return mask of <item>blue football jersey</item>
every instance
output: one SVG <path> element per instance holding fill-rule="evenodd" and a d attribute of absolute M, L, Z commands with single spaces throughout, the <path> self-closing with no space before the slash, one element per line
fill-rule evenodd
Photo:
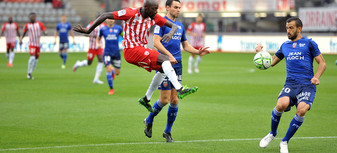
<path fill-rule="evenodd" d="M 162 42 L 163 46 L 175 57 L 178 63 L 174 64 L 173 66 L 174 68 L 181 67 L 182 67 L 181 60 L 181 42 L 183 42 L 187 40 L 186 38 L 185 31 L 183 24 L 178 21 L 174 21 L 170 20 L 167 16 L 163 17 L 165 18 L 178 26 L 178 28 L 177 32 L 173 35 L 171 40 L 168 43 Z M 154 30 L 154 34 L 157 35 L 159 35 L 161 37 L 166 34 L 170 32 L 171 28 L 170 28 L 166 26 L 161 27 L 157 25 L 156 25 Z"/>
<path fill-rule="evenodd" d="M 64 23 L 64 24 L 60 22 L 60 23 L 57 24 L 56 29 L 59 33 L 60 41 L 60 43 L 65 43 L 69 42 L 68 38 L 68 34 L 69 32 L 72 28 L 70 23 L 68 22 Z"/>
<path fill-rule="evenodd" d="M 287 76 L 285 84 L 311 84 L 311 80 L 314 75 L 313 68 L 313 61 L 315 57 L 321 54 L 317 44 L 311 39 L 305 38 L 304 37 L 294 42 L 290 41 L 288 41 L 284 42 L 276 53 L 275 55 L 280 59 L 281 59 L 285 58 L 286 62 L 286 66 Z"/>
<path fill-rule="evenodd" d="M 107 26 L 102 27 L 99 32 L 99 37 L 101 37 L 103 36 L 105 40 L 105 47 L 104 52 L 108 52 L 116 54 L 120 54 L 119 43 L 119 37 L 123 31 L 122 27 L 118 25 L 114 25 L 114 26 L 110 28 Z"/>

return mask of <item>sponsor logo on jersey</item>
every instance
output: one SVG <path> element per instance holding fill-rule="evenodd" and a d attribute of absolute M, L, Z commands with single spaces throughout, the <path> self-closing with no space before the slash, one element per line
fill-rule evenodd
<path fill-rule="evenodd" d="M 299 47 L 304 47 L 306 45 L 303 43 L 299 43 Z"/>
<path fill-rule="evenodd" d="M 290 52 L 287 58 L 287 60 L 304 60 L 304 56 L 300 55 L 303 53 L 299 52 Z"/>
<path fill-rule="evenodd" d="M 125 15 L 126 14 L 126 10 L 120 10 L 119 12 L 118 10 L 118 15 L 119 17 Z"/>
<path fill-rule="evenodd" d="M 106 38 L 106 40 L 117 40 L 117 37 L 113 34 L 109 34 Z"/>

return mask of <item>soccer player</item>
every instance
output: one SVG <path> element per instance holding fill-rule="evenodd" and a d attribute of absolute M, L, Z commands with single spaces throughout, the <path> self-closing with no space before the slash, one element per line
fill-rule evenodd
<path fill-rule="evenodd" d="M 97 56 L 98 60 L 98 64 L 97 64 L 95 76 L 93 82 L 95 84 L 103 84 L 103 81 L 99 80 L 99 78 L 103 69 L 103 48 L 99 48 L 96 42 L 97 37 L 100 29 L 106 25 L 107 24 L 103 23 L 99 25 L 94 29 L 93 29 L 91 33 L 86 33 L 89 34 L 89 50 L 87 54 L 87 60 L 79 61 L 76 62 L 73 67 L 73 71 L 75 72 L 79 67 L 90 66 L 95 56 Z M 91 22 L 91 23 L 87 25 L 87 28 L 91 27 L 94 22 Z M 103 40 L 100 41 L 100 46 L 102 46 L 103 42 Z"/>
<path fill-rule="evenodd" d="M 171 28 L 166 26 L 160 27 L 156 25 L 154 32 L 154 46 L 162 53 L 168 56 L 172 59 L 175 59 L 176 61 L 173 67 L 177 75 L 178 82 L 182 82 L 182 66 L 181 59 L 182 61 L 180 42 L 183 47 L 183 49 L 191 53 L 198 54 L 206 54 L 210 52 L 207 49 L 202 47 L 198 50 L 191 46 L 188 42 L 185 35 L 185 30 L 183 24 L 176 20 L 178 17 L 181 9 L 180 0 L 166 0 L 166 6 L 167 14 L 165 17 L 167 20 L 177 25 L 178 26 L 178 30 L 173 36 L 171 41 L 167 43 L 160 40 L 163 38 L 161 37 L 170 32 Z M 145 135 L 150 138 L 152 137 L 152 127 L 154 118 L 162 109 L 166 104 L 170 103 L 167 114 L 167 123 L 166 128 L 163 133 L 163 136 L 166 140 L 166 142 L 173 142 L 171 134 L 171 129 L 177 115 L 178 109 L 178 99 L 177 92 L 170 80 L 166 77 L 159 87 L 160 93 L 160 98 L 155 102 L 153 106 L 154 112 L 151 112 L 148 117 L 144 121 L 146 127 L 144 131 Z M 151 83 L 146 96 L 140 99 L 151 99 L 152 93 L 158 86 L 151 87 L 152 83 Z M 158 71 L 155 75 L 153 80 L 156 80 L 156 78 L 164 78 L 164 74 L 159 72 Z"/>
<path fill-rule="evenodd" d="M 194 48 L 199 49 L 203 46 L 204 42 L 205 33 L 206 27 L 204 23 L 202 22 L 203 20 L 203 18 L 201 14 L 199 14 L 196 18 L 196 22 L 194 22 L 188 26 L 187 33 L 191 35 L 192 35 L 191 42 L 191 44 Z M 191 74 L 192 72 L 193 61 L 194 59 L 195 54 L 191 53 L 189 57 L 188 68 L 188 73 Z M 202 57 L 202 55 L 198 55 L 195 61 L 194 67 L 194 71 L 197 73 L 199 73 L 200 72 L 198 66 L 201 61 Z"/>
<path fill-rule="evenodd" d="M 61 22 L 57 24 L 56 29 L 55 36 L 54 34 L 55 40 L 55 45 L 57 42 L 57 36 L 59 36 L 59 54 L 61 58 L 63 61 L 61 68 L 64 69 L 66 68 L 67 52 L 68 46 L 69 48 L 69 44 L 68 33 L 69 35 L 69 32 L 73 39 L 73 44 L 75 44 L 75 40 L 73 31 L 71 31 L 72 28 L 70 23 L 66 21 L 68 20 L 67 19 L 66 15 L 62 15 L 61 18 Z"/>
<path fill-rule="evenodd" d="M 113 81 L 115 77 L 115 75 L 119 75 L 120 74 L 121 62 L 121 58 L 119 46 L 119 35 L 123 36 L 123 30 L 121 26 L 117 25 L 114 24 L 115 20 L 110 19 L 106 19 L 107 26 L 102 27 L 99 32 L 97 39 L 96 38 L 97 42 L 98 48 L 101 48 L 100 43 L 102 37 L 104 37 L 105 41 L 105 46 L 103 56 L 104 63 L 107 71 L 106 74 L 107 81 L 110 88 L 110 91 L 107 93 L 110 95 L 114 94 Z"/>
<path fill-rule="evenodd" d="M 8 60 L 8 67 L 12 67 L 13 66 L 14 54 L 14 50 L 16 43 L 16 39 L 17 35 L 20 39 L 19 25 L 15 22 L 13 22 L 13 18 L 11 16 L 8 18 L 8 22 L 5 22 L 2 27 L 1 35 L 0 36 L 3 36 L 4 32 L 5 33 L 7 49 L 6 56 Z"/>
<path fill-rule="evenodd" d="M 22 41 L 28 31 L 29 39 L 29 51 L 30 57 L 28 63 L 28 71 L 27 78 L 30 79 L 34 79 L 32 76 L 32 72 L 35 70 L 38 60 L 40 53 L 40 39 L 41 33 L 42 31 L 44 35 L 48 35 L 47 34 L 45 31 L 46 29 L 43 23 L 38 21 L 36 21 L 36 14 L 33 12 L 29 14 L 29 16 L 30 22 L 25 24 L 24 28 L 24 32 L 21 38 L 20 39 L 20 46 L 22 43 Z"/>
<path fill-rule="evenodd" d="M 310 109 L 314 100 L 316 91 L 316 86 L 320 83 L 319 79 L 325 70 L 326 68 L 326 63 L 316 43 L 311 39 L 305 38 L 301 36 L 302 24 L 301 19 L 294 17 L 288 19 L 286 23 L 287 35 L 290 40 L 283 43 L 280 48 L 272 58 L 272 66 L 274 66 L 284 58 L 285 58 L 286 62 L 287 77 L 283 88 L 279 94 L 276 107 L 272 110 L 271 127 L 271 131 L 261 140 L 259 144 L 261 148 L 265 148 L 275 138 L 282 113 L 289 111 L 291 107 L 295 105 L 297 108 L 296 114 L 290 123 L 287 133 L 280 143 L 280 153 L 288 153 L 288 142 L 302 124 L 306 114 Z M 318 64 L 318 67 L 316 73 L 313 72 L 313 62 L 314 58 Z M 259 44 L 256 48 L 256 52 L 262 51 L 263 46 Z"/>
<path fill-rule="evenodd" d="M 175 72 L 170 62 L 170 58 L 166 55 L 160 53 L 150 48 L 146 48 L 147 41 L 146 36 L 148 36 L 150 27 L 155 24 L 161 26 L 166 26 L 172 28 L 170 32 L 162 37 L 162 42 L 169 42 L 178 29 L 178 26 L 166 19 L 157 14 L 158 6 L 157 0 L 145 0 L 142 7 L 138 8 L 129 8 L 118 11 L 113 12 L 105 13 L 96 19 L 89 29 L 85 29 L 79 25 L 74 28 L 75 31 L 88 34 L 90 33 L 100 24 L 106 19 L 125 20 L 124 31 L 124 39 L 123 43 L 124 47 L 124 54 L 125 60 L 129 63 L 143 68 L 150 72 L 153 70 L 157 70 L 167 75 L 173 85 L 177 90 L 177 94 L 180 99 L 188 95 L 197 91 L 198 87 L 189 88 L 185 88 L 179 83 Z M 150 111 L 153 111 L 150 102 L 151 101 L 141 101 L 140 104 Z M 161 82 L 155 82 L 158 87 Z"/>

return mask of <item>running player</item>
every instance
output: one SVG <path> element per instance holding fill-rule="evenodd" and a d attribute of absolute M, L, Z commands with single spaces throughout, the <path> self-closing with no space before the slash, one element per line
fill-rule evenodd
<path fill-rule="evenodd" d="M 167 20 L 177 25 L 178 26 L 178 30 L 173 36 L 171 41 L 167 43 L 161 42 L 162 36 L 170 32 L 171 28 L 164 26 L 163 27 L 155 26 L 154 35 L 154 46 L 162 53 L 176 60 L 176 64 L 172 65 L 177 75 L 178 80 L 181 84 L 182 80 L 182 63 L 181 50 L 180 43 L 183 47 L 183 49 L 191 53 L 204 55 L 210 52 L 207 49 L 202 47 L 198 50 L 191 46 L 188 42 L 185 35 L 185 30 L 183 24 L 176 20 L 178 17 L 181 9 L 180 0 L 166 0 L 166 6 L 167 14 L 165 17 Z M 162 109 L 166 104 L 170 103 L 167 114 L 167 123 L 166 128 L 163 133 L 163 136 L 166 140 L 166 142 L 173 142 L 171 134 L 171 129 L 177 115 L 178 109 L 178 100 L 177 92 L 170 80 L 166 77 L 162 82 L 159 88 L 160 92 L 160 98 L 155 102 L 153 106 L 154 112 L 151 112 L 148 117 L 144 121 L 146 127 L 144 131 L 145 135 L 150 138 L 152 137 L 152 127 L 154 118 Z M 151 84 L 146 95 L 146 99 L 151 99 L 152 93 L 158 86 L 151 87 L 152 83 Z M 165 74 L 157 72 L 153 79 L 155 82 L 156 78 L 161 78 L 162 81 Z M 141 98 L 144 99 L 145 97 Z"/>
<path fill-rule="evenodd" d="M 8 18 L 8 22 L 5 22 L 2 27 L 2 31 L 0 36 L 3 36 L 4 32 L 5 33 L 7 49 L 6 56 L 8 60 L 8 67 L 12 67 L 13 66 L 14 54 L 14 50 L 16 43 L 16 37 L 18 37 L 20 38 L 19 26 L 18 25 L 16 22 L 13 22 L 13 18 L 11 16 Z"/>
<path fill-rule="evenodd" d="M 74 64 L 73 69 L 74 73 L 79 67 L 89 66 L 91 65 L 93 60 L 96 55 L 98 59 L 98 64 L 97 64 L 95 76 L 93 82 L 95 84 L 103 84 L 103 81 L 99 80 L 101 73 L 103 69 L 103 48 L 99 48 L 96 42 L 96 39 L 98 35 L 100 29 L 106 25 L 107 24 L 103 23 L 99 25 L 90 33 L 88 33 L 89 35 L 89 50 L 87 54 L 87 60 L 79 61 L 79 60 Z M 91 23 L 87 25 L 87 28 L 91 27 L 94 22 L 91 22 Z M 100 41 L 100 46 L 102 46 L 103 42 L 103 40 Z"/>
<path fill-rule="evenodd" d="M 284 58 L 286 61 L 287 76 L 285 84 L 278 97 L 277 106 L 272 110 L 271 131 L 260 142 L 260 147 L 263 148 L 267 147 L 270 142 L 275 138 L 282 113 L 289 111 L 291 107 L 295 105 L 297 108 L 296 114 L 290 123 L 287 133 L 280 143 L 280 153 L 288 153 L 288 142 L 302 124 L 304 120 L 306 112 L 311 108 L 316 92 L 316 86 L 320 83 L 319 79 L 325 70 L 326 68 L 326 63 L 316 43 L 311 39 L 305 38 L 301 36 L 302 24 L 301 19 L 294 17 L 287 19 L 286 26 L 288 37 L 291 41 L 287 41 L 282 44 L 280 48 L 272 58 L 272 66 L 274 66 Z M 313 71 L 313 58 L 319 64 L 315 75 Z M 256 49 L 257 52 L 262 51 L 262 45 L 258 45 Z"/>
<path fill-rule="evenodd" d="M 166 55 L 160 53 L 150 48 L 146 48 L 147 41 L 146 36 L 148 36 L 150 27 L 155 24 L 161 26 L 166 26 L 172 28 L 170 32 L 162 37 L 162 42 L 169 42 L 178 29 L 178 26 L 157 14 L 158 4 L 157 0 L 145 0 L 142 7 L 138 8 L 129 8 L 118 11 L 103 14 L 95 20 L 91 27 L 88 29 L 83 28 L 79 25 L 73 28 L 75 31 L 88 34 L 92 31 L 106 19 L 125 20 L 124 31 L 124 39 L 123 43 L 124 47 L 124 54 L 125 60 L 129 63 L 143 68 L 150 72 L 153 70 L 157 70 L 161 72 L 166 74 L 171 81 L 174 86 L 177 90 L 177 94 L 180 99 L 188 95 L 197 91 L 198 87 L 188 88 L 183 88 L 181 84 L 179 83 L 175 72 L 170 62 L 170 58 Z M 153 110 L 150 104 L 150 101 L 146 100 L 147 101 L 140 101 L 140 103 L 150 111 L 154 111 Z M 161 82 L 156 82 L 156 85 L 159 86 Z"/>
<path fill-rule="evenodd" d="M 75 40 L 73 31 L 71 31 L 72 28 L 70 23 L 66 21 L 68 20 L 67 19 L 66 15 L 62 15 L 61 18 L 61 22 L 57 24 L 56 29 L 55 36 L 54 34 L 55 40 L 55 45 L 57 42 L 57 36 L 59 36 L 59 54 L 60 56 L 63 61 L 61 68 L 64 69 L 66 68 L 67 52 L 67 48 L 68 50 L 69 44 L 68 34 L 69 32 L 73 39 L 73 44 L 75 44 Z"/>
<path fill-rule="evenodd" d="M 110 88 L 110 91 L 107 93 L 110 95 L 114 94 L 113 81 L 115 77 L 115 74 L 118 75 L 120 74 L 121 62 L 121 58 L 119 46 L 119 35 L 123 36 L 123 30 L 121 26 L 117 25 L 114 24 L 115 20 L 110 19 L 106 19 L 107 26 L 102 27 L 99 32 L 98 36 L 97 41 L 98 48 L 101 48 L 100 43 L 102 37 L 104 37 L 105 41 L 105 45 L 103 57 L 104 63 L 107 71 L 106 74 L 107 81 Z"/>
<path fill-rule="evenodd" d="M 194 22 L 188 26 L 187 33 L 191 35 L 192 35 L 191 42 L 191 44 L 194 48 L 199 49 L 203 46 L 204 42 L 205 33 L 206 27 L 204 23 L 202 22 L 203 20 L 203 18 L 201 14 L 199 14 L 196 18 L 196 22 Z M 190 74 L 192 73 L 192 69 L 194 57 L 195 54 L 191 53 L 189 57 L 188 68 L 188 73 Z M 199 70 L 198 66 L 201 61 L 202 57 L 201 55 L 198 55 L 195 61 L 194 67 L 194 71 L 199 74 Z"/>
<path fill-rule="evenodd" d="M 47 34 L 45 31 L 46 29 L 43 23 L 38 21 L 36 21 L 36 14 L 33 12 L 29 14 L 30 22 L 25 24 L 24 28 L 24 32 L 21 38 L 20 39 L 20 46 L 22 43 L 22 41 L 28 31 L 29 39 L 29 51 L 30 57 L 28 63 L 28 71 L 27 78 L 30 79 L 34 79 L 32 76 L 32 72 L 35 70 L 38 60 L 40 53 L 40 39 L 41 33 L 42 31 L 44 35 L 48 35 Z"/>

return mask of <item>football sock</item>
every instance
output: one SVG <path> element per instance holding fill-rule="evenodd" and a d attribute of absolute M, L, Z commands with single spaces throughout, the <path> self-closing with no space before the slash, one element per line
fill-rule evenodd
<path fill-rule="evenodd" d="M 303 117 L 305 116 L 301 117 L 296 114 L 292 120 L 289 127 L 287 132 L 285 136 L 282 141 L 287 141 L 288 143 L 291 138 L 302 124 L 304 120 L 305 117 Z"/>
<path fill-rule="evenodd" d="M 112 73 L 112 78 L 114 81 L 115 77 L 115 70 L 113 68 Z"/>
<path fill-rule="evenodd" d="M 182 87 L 182 86 L 178 81 L 178 80 L 177 76 L 170 62 L 168 61 L 164 61 L 162 64 L 162 68 L 164 72 L 171 82 L 175 88 L 176 89 L 181 89 Z"/>
<path fill-rule="evenodd" d="M 63 58 L 63 65 L 67 64 L 66 63 L 67 57 L 67 53 L 66 52 L 61 54 L 63 54 L 62 60 Z"/>
<path fill-rule="evenodd" d="M 13 63 L 15 54 L 14 52 L 15 51 L 9 53 L 9 63 L 12 64 Z"/>
<path fill-rule="evenodd" d="M 112 72 L 106 72 L 106 76 L 108 84 L 111 90 L 112 88 L 113 90 L 113 83 Z"/>
<path fill-rule="evenodd" d="M 197 56 L 194 67 L 197 68 L 198 68 L 199 63 L 200 63 L 202 58 L 199 56 Z"/>
<path fill-rule="evenodd" d="M 154 92 L 158 87 L 161 83 L 165 77 L 165 74 L 158 72 L 154 75 L 154 76 L 150 85 L 146 93 L 146 96 L 147 100 L 150 100 Z"/>
<path fill-rule="evenodd" d="M 96 72 L 94 80 L 99 80 L 99 78 L 103 68 L 103 63 L 102 62 L 98 62 L 96 69 Z"/>
<path fill-rule="evenodd" d="M 164 106 L 158 99 L 153 106 L 153 108 L 154 112 L 151 112 L 146 120 L 146 121 L 148 124 L 152 124 L 155 116 L 161 111 Z"/>
<path fill-rule="evenodd" d="M 9 61 L 9 53 L 6 52 L 6 57 Z"/>
<path fill-rule="evenodd" d="M 63 53 L 61 52 L 59 52 L 59 55 L 62 60 L 63 58 Z"/>
<path fill-rule="evenodd" d="M 171 104 L 170 104 L 168 109 L 167 118 L 167 123 L 166 128 L 164 132 L 166 133 L 170 133 L 171 131 L 171 129 L 176 118 L 178 110 L 178 104 L 175 105 Z"/>
<path fill-rule="evenodd" d="M 188 68 L 189 69 L 191 70 L 192 69 L 193 61 L 194 60 L 193 56 L 190 55 L 189 57 Z"/>
<path fill-rule="evenodd" d="M 88 65 L 88 61 L 86 60 L 82 60 L 84 61 L 80 61 L 77 66 L 81 67 L 86 66 Z"/>
<path fill-rule="evenodd" d="M 35 61 L 35 56 L 30 56 L 28 63 L 28 73 L 31 74 L 33 70 L 33 66 Z"/>
<path fill-rule="evenodd" d="M 271 123 L 271 131 L 270 133 L 274 135 L 272 136 L 276 136 L 277 135 L 277 131 L 278 125 L 280 121 L 280 119 L 282 115 L 283 112 L 279 112 L 275 109 L 277 108 L 275 107 L 272 112 Z"/>
<path fill-rule="evenodd" d="M 34 64 L 33 62 L 33 66 L 32 73 L 34 71 L 37 65 L 38 59 L 35 59 Z"/>

